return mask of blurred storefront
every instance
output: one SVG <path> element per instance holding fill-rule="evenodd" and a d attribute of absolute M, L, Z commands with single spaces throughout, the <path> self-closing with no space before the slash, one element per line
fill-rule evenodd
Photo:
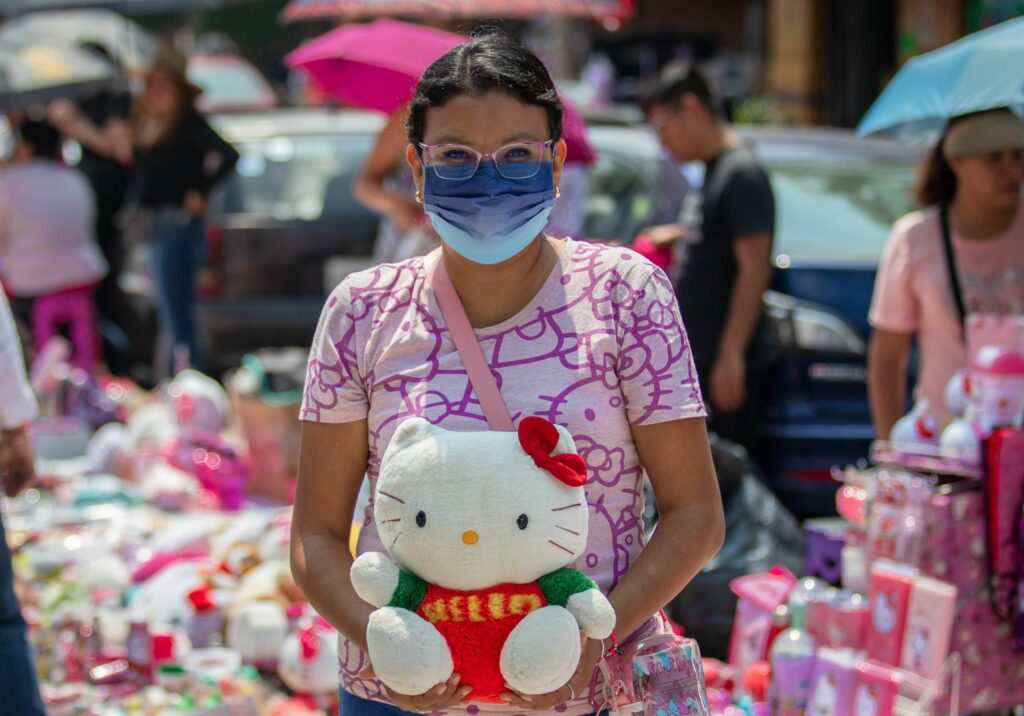
<path fill-rule="evenodd" d="M 855 3 L 844 0 L 767 0 L 765 91 L 786 120 L 802 123 L 821 123 L 843 126 L 854 125 L 896 69 L 910 57 L 938 48 L 967 34 L 1024 13 L 1024 0 L 877 0 Z"/>

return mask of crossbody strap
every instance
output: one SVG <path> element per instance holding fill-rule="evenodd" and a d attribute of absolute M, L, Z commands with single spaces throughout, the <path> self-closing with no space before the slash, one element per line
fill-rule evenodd
<path fill-rule="evenodd" d="M 966 310 L 957 268 L 949 221 L 948 206 L 941 206 L 939 216 L 946 266 L 961 327 L 961 333 L 962 339 L 966 340 Z"/>
<path fill-rule="evenodd" d="M 490 428 L 495 431 L 511 432 L 515 430 L 511 417 L 477 338 L 470 324 L 463 305 L 445 269 L 443 255 L 439 255 L 428 280 L 437 299 L 444 320 L 447 325 Z"/>

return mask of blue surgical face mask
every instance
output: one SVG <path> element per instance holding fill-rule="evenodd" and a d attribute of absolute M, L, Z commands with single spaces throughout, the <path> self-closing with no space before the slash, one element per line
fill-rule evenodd
<path fill-rule="evenodd" d="M 425 212 L 442 241 L 468 260 L 482 264 L 496 264 L 513 257 L 525 248 L 546 226 L 554 201 L 553 169 L 551 162 L 543 162 L 536 176 L 521 180 L 507 179 L 498 173 L 493 161 L 482 161 L 472 178 L 456 181 L 441 179 L 429 165 L 425 169 L 423 200 Z"/>

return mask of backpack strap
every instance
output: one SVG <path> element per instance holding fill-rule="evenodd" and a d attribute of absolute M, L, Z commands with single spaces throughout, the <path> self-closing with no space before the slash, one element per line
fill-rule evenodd
<path fill-rule="evenodd" d="M 939 217 L 946 267 L 961 327 L 961 338 L 966 342 L 966 310 L 956 262 L 950 227 L 948 206 L 941 206 L 939 212 Z"/>

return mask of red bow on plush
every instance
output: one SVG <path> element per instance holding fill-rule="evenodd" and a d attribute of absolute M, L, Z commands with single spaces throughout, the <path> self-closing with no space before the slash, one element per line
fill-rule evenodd
<path fill-rule="evenodd" d="M 586 482 L 586 464 L 582 457 L 575 453 L 552 455 L 552 451 L 557 447 L 560 435 L 556 427 L 545 419 L 530 415 L 521 421 L 518 428 L 518 435 L 520 443 L 525 452 L 531 456 L 537 466 L 549 472 L 558 480 L 571 487 L 580 487 Z"/>

